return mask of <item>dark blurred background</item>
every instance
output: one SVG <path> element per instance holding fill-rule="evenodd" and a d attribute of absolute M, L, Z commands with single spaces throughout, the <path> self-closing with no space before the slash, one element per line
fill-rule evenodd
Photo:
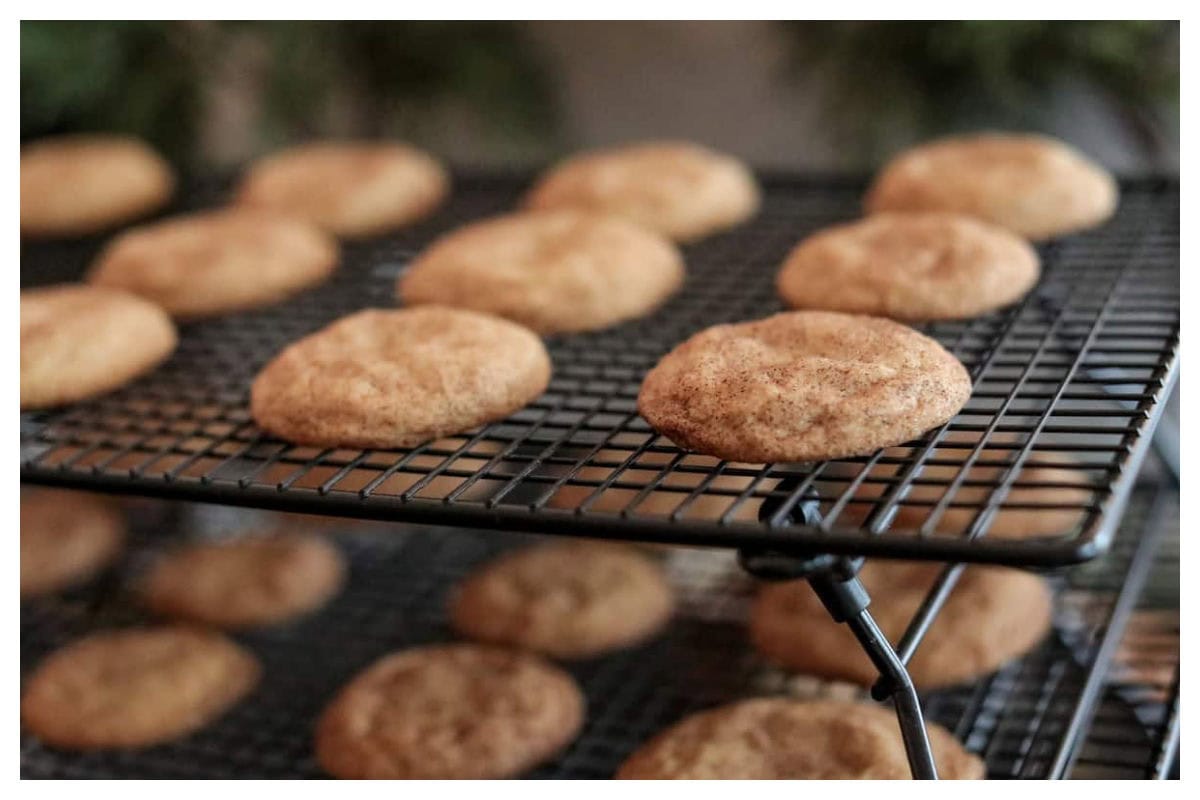
<path fill-rule="evenodd" d="M 461 165 L 508 168 L 529 167 L 576 148 L 642 138 L 685 137 L 740 155 L 760 167 L 817 170 L 865 170 L 907 143 L 952 131 L 985 128 L 1041 130 L 1062 137 L 1111 167 L 1126 173 L 1179 169 L 1179 24 L 1148 21 L 1060 22 L 979 22 L 575 22 L 547 23 L 23 22 L 21 26 L 21 135 L 23 140 L 72 131 L 125 131 L 145 137 L 178 163 L 198 169 L 229 168 L 280 144 L 318 136 L 392 136 L 409 139 Z"/>

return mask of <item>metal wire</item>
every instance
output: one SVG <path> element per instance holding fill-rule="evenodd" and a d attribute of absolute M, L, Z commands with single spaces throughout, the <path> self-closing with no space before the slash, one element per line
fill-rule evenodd
<path fill-rule="evenodd" d="M 450 587 L 475 565 L 511 547 L 526 545 L 532 536 L 383 525 L 363 532 L 344 520 L 288 518 L 213 506 L 196 506 L 165 520 L 152 510 L 139 516 L 129 556 L 106 579 L 65 597 L 23 603 L 21 613 L 22 674 L 27 674 L 49 651 L 96 629 L 145 621 L 128 589 L 151 555 L 182 537 L 227 536 L 271 526 L 312 527 L 330 533 L 351 562 L 348 588 L 329 607 L 298 623 L 238 637 L 264 662 L 265 678 L 258 691 L 216 724 L 180 742 L 140 752 L 70 754 L 46 748 L 30 735 L 22 736 L 21 770 L 24 777 L 315 777 L 321 774 L 311 755 L 311 733 L 316 715 L 346 680 L 377 657 L 403 647 L 453 638 L 443 612 Z M 866 697 L 863 691 L 786 675 L 760 662 L 746 638 L 745 620 L 755 584 L 740 571 L 731 552 L 681 549 L 665 557 L 664 565 L 680 594 L 679 613 L 662 637 L 644 646 L 570 667 L 588 698 L 587 724 L 580 738 L 560 758 L 532 773 L 531 778 L 607 778 L 641 742 L 689 713 L 747 696 L 775 693 Z M 1109 556 L 1051 579 L 1057 591 L 1055 632 L 1034 651 L 982 681 L 922 697 L 926 718 L 946 726 L 971 750 L 985 758 L 990 778 L 1055 778 L 1055 762 L 1080 708 L 1094 699 L 1094 670 L 1104 670 L 1102 647 L 1132 570 L 1148 551 L 1152 491 L 1138 489 Z M 1171 676 L 1178 664 L 1178 650 L 1160 642 L 1163 625 L 1135 614 L 1108 681 L 1075 772 L 1099 758 L 1151 773 L 1166 749 Z M 1155 567 L 1138 610 L 1167 583 Z M 1118 760 L 1111 752 L 1121 743 L 1129 743 Z M 1170 608 L 1170 598 L 1160 598 L 1157 607 Z"/>
<path fill-rule="evenodd" d="M 861 185 L 851 181 L 768 178 L 763 213 L 742 228 L 686 248 L 689 276 L 685 290 L 653 316 L 603 331 L 549 341 L 556 373 L 545 395 L 502 422 L 405 451 L 321 450 L 288 445 L 261 435 L 246 414 L 247 387 L 256 371 L 287 343 L 358 307 L 394 305 L 392 283 L 412 254 L 442 230 L 513 207 L 524 184 L 515 178 L 460 179 L 452 205 L 430 222 L 395 237 L 348 247 L 336 280 L 279 307 L 187 326 L 177 355 L 156 373 L 106 398 L 57 411 L 22 415 L 22 478 L 29 481 L 291 510 L 446 524 L 816 552 L 1048 565 L 1079 561 L 1104 550 L 1150 438 L 1164 389 L 1174 379 L 1178 341 L 1179 197 L 1177 182 L 1157 179 L 1124 183 L 1121 210 L 1103 229 L 1041 248 L 1045 274 L 1037 289 L 1015 307 L 968 321 L 931 324 L 923 327 L 967 364 L 976 380 L 972 399 L 958 418 L 920 440 L 866 457 L 813 464 L 740 464 L 683 452 L 652 432 L 635 411 L 641 377 L 670 347 L 707 325 L 760 317 L 780 309 L 771 278 L 795 241 L 820 227 L 858 215 Z M 1078 511 L 1078 522 L 1058 536 L 1038 541 L 1000 541 L 985 534 L 1000 511 L 1064 507 Z M 22 282 L 28 284 L 79 274 L 98 242 L 22 246 Z M 1089 498 L 1062 504 L 1029 501 L 1022 493 L 1044 485 L 1021 478 L 1021 467 L 1056 466 L 1064 454 Z M 789 523 L 792 507 L 814 489 L 821 497 L 823 522 L 817 527 Z M 968 511 L 971 521 L 961 530 L 942 529 L 947 510 Z M 188 205 L 213 204 L 222 196 L 212 189 L 187 195 Z M 895 522 L 901 508 L 917 514 L 920 524 Z"/>

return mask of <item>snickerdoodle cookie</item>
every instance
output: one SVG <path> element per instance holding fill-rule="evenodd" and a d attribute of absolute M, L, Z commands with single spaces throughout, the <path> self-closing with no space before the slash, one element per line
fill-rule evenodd
<path fill-rule="evenodd" d="M 668 620 L 674 607 L 674 595 L 658 563 L 633 547 L 599 542 L 561 542 L 540 545 L 498 557 L 467 578 L 458 588 L 452 600 L 450 616 L 456 630 L 473 639 L 521 647 L 564 659 L 588 658 L 636 644 L 657 633 Z"/>
<path fill-rule="evenodd" d="M 408 304 L 436 303 L 488 312 L 512 319 L 542 333 L 570 332 L 597 329 L 649 313 L 682 285 L 684 274 L 683 259 L 670 241 L 620 218 L 566 209 L 517 213 L 475 223 L 442 237 L 421 254 L 400 278 L 397 293 Z"/>
<path fill-rule="evenodd" d="M 884 319 L 829 312 L 805 311 L 778 314 L 762 320 L 705 329 L 671 351 L 646 375 L 638 397 L 638 410 L 654 429 L 681 447 L 732 461 L 753 462 L 799 462 L 862 455 L 910 440 L 953 417 L 970 397 L 971 380 L 960 362 L 933 340 L 901 324 Z"/>
<path fill-rule="evenodd" d="M 1113 215 L 1118 201 L 1118 187 L 1110 174 L 1065 143 L 1041 135 L 986 133 L 936 140 L 901 153 L 882 169 L 867 193 L 865 204 L 868 212 L 897 211 L 946 211 L 963 213 L 986 220 L 1032 239 L 1040 240 L 1097 226 Z"/>
<path fill-rule="evenodd" d="M 442 165 L 427 153 L 396 142 L 334 141 L 296 146 L 271 155 L 252 164 L 236 193 L 237 203 L 269 209 L 309 221 L 337 235 L 347 237 L 373 236 L 406 226 L 430 214 L 445 199 L 449 191 L 449 177 Z"/>
<path fill-rule="evenodd" d="M 147 747 L 186 736 L 215 720 L 254 688 L 261 672 L 258 663 L 251 654 L 221 634 L 183 627 L 157 627 L 98 632 L 56 651 L 41 663 L 26 683 L 21 702 L 22 724 L 42 741 L 53 746 L 74 750 L 118 749 Z"/>
<path fill-rule="evenodd" d="M 624 762 L 615 776 L 619 779 L 745 780 L 862 779 L 908 779 L 912 775 L 894 711 L 865 703 L 830 701 L 802 701 L 779 698 L 763 698 L 742 701 L 691 715 L 645 743 Z M 926 725 L 940 779 L 983 779 L 985 766 L 940 725 Z"/>
<path fill-rule="evenodd" d="M 173 352 L 178 339 L 168 313 L 153 303 L 124 291 L 84 285 L 66 284 L 20 292 L 21 364 L 21 409 L 53 407 L 104 394 L 121 386 L 157 366 Z"/>
<path fill-rule="evenodd" d="M 338 591 L 344 581 L 345 567 L 340 551 L 318 536 L 277 534 L 268 536 L 252 536 L 228 542 L 211 542 L 185 546 L 163 557 L 149 572 L 142 587 L 143 600 L 149 609 L 163 616 L 225 628 L 244 628 L 281 622 L 318 609 Z"/>
<path fill-rule="evenodd" d="M 504 417 L 535 399 L 548 385 L 552 365 L 544 345 L 534 333 L 510 321 L 477 312 L 433 306 L 399 310 L 365 310 L 343 318 L 287 347 L 258 373 L 251 388 L 251 409 L 254 420 L 269 433 L 298 444 L 386 449 L 410 447 L 439 436 L 457 433 Z"/>
<path fill-rule="evenodd" d="M 353 679 L 324 711 L 317 725 L 315 746 L 318 763 L 333 777 L 357 779 L 495 779 L 513 777 L 555 756 L 575 738 L 584 720 L 584 699 L 571 676 L 534 655 L 481 645 L 453 644 L 413 648 L 382 658 Z"/>
<path fill-rule="evenodd" d="M 776 278 L 778 292 L 789 306 L 800 309 L 818 309 L 883 316 L 903 320 L 963 319 L 980 315 L 1015 302 L 1033 287 L 1040 273 L 1037 253 L 1027 242 L 1011 232 L 964 215 L 933 212 L 879 213 L 863 220 L 822 230 L 802 241 L 788 256 Z"/>
<path fill-rule="evenodd" d="M 82 492 L 35 489 L 22 494 L 20 505 L 20 593 L 22 597 L 50 593 L 83 582 L 112 562 L 121 550 L 126 534 L 126 521 L 116 504 L 104 498 Z"/>
<path fill-rule="evenodd" d="M 21 233 L 30 236 L 68 236 L 89 234 L 146 215 L 166 204 L 174 191 L 175 177 L 169 165 L 145 143 L 130 137 L 115 135 L 72 135 L 41 140 L 22 147 L 20 162 Z"/>
<path fill-rule="evenodd" d="M 667 141 L 630 145 L 588 152 L 567 159 L 544 174 L 526 197 L 526 205 L 532 209 L 573 208 L 618 215 L 679 241 L 691 241 L 735 226 L 756 214 L 760 201 L 759 190 L 751 170 L 737 160 L 692 143 Z"/>
<path fill-rule="evenodd" d="M 264 211 L 236 208 L 187 215 L 127 231 L 108 244 L 92 266 L 88 279 L 92 284 L 126 290 L 154 301 L 177 318 L 195 318 L 272 304 L 326 279 L 336 267 L 338 250 L 336 242 L 320 230 L 304 222 Z"/>
<path fill-rule="evenodd" d="M 1050 629 L 1052 616 L 1051 593 L 1042 578 L 1014 569 L 972 566 L 966 569 L 907 667 L 918 688 L 931 689 L 953 685 L 991 673 L 1006 662 L 1029 651 L 1039 643 Z M 751 639 L 758 650 L 769 660 L 786 669 L 870 686 L 879 675 L 846 625 L 835 623 L 806 580 L 765 585 L 760 591 L 751 615 Z M 859 574 L 872 599 L 870 611 L 883 632 L 893 642 L 898 640 L 943 568 L 938 564 L 872 561 L 865 564 Z"/>

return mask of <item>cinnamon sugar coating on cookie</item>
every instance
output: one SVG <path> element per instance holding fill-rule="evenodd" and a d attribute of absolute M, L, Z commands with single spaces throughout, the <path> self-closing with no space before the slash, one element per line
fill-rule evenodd
<path fill-rule="evenodd" d="M 1118 185 L 1109 173 L 1063 142 L 1042 135 L 986 133 L 935 140 L 905 151 L 884 166 L 868 191 L 864 204 L 869 214 L 884 211 L 956 211 L 980 218 L 1032 239 L 1039 240 L 1095 227 L 1113 215 L 1118 201 Z"/>
<path fill-rule="evenodd" d="M 674 594 L 657 562 L 632 546 L 593 542 L 566 542 L 544 544 L 501 556 L 468 577 L 456 592 L 450 608 L 454 628 L 474 639 L 522 647 L 563 659 L 588 658 L 635 644 L 657 633 L 667 622 L 674 608 Z"/>
<path fill-rule="evenodd" d="M 36 489 L 22 494 L 20 504 L 20 595 L 24 597 L 57 591 L 84 581 L 112 562 L 119 554 L 125 538 L 127 524 L 119 508 L 110 499 L 82 492 L 46 489 Z"/>
<path fill-rule="evenodd" d="M 517 321 L 541 333 L 571 332 L 597 329 L 649 313 L 681 287 L 684 276 L 683 258 L 668 240 L 619 218 L 567 209 L 511 214 L 472 224 L 438 239 L 414 261 L 399 279 L 397 292 L 406 304 L 434 303 L 489 312 Z"/>
<path fill-rule="evenodd" d="M 157 627 L 111 631 L 93 634 L 52 653 L 31 675 L 22 694 L 21 711 L 23 725 L 42 741 L 53 746 L 75 750 L 146 747 L 179 738 L 201 728 L 217 718 L 255 687 L 261 670 L 253 655 L 220 634 L 184 627 Z"/>
<path fill-rule="evenodd" d="M 553 167 L 539 179 L 525 200 L 528 209 L 573 208 L 618 215 L 679 241 L 690 241 L 736 226 L 757 213 L 761 196 L 752 173 L 740 161 L 692 143 L 666 141 L 641 143 L 576 154 Z"/>
<path fill-rule="evenodd" d="M 514 777 L 553 757 L 575 738 L 584 721 L 584 700 L 570 675 L 532 655 L 483 645 L 451 644 L 420 647 L 395 653 L 374 663 L 345 686 L 323 713 L 317 725 L 315 746 L 317 761 L 331 776 L 353 779 L 494 779 Z"/>
<path fill-rule="evenodd" d="M 236 192 L 237 204 L 270 209 L 308 221 L 339 236 L 358 237 L 377 235 L 414 223 L 433 212 L 448 196 L 450 181 L 446 169 L 428 153 L 398 142 L 326 141 L 292 147 L 263 158 L 252 165 Z"/>
<path fill-rule="evenodd" d="M 1014 569 L 972 566 L 966 569 L 907 667 L 915 683 L 921 689 L 941 688 L 984 676 L 1036 646 L 1051 629 L 1052 595 L 1042 578 Z M 751 639 L 758 650 L 772 663 L 798 672 L 870 686 L 880 676 L 846 626 L 835 623 L 805 580 L 766 585 L 761 589 L 751 615 Z M 873 561 L 863 566 L 859 576 L 872 597 L 871 612 L 885 636 L 897 642 L 943 569 L 939 564 Z"/>
<path fill-rule="evenodd" d="M 515 323 L 477 312 L 433 306 L 399 310 L 365 310 L 343 318 L 287 347 L 258 373 L 251 387 L 251 410 L 254 420 L 266 431 L 297 444 L 373 448 L 408 448 L 439 436 L 459 433 L 481 424 L 503 418 L 536 398 L 548 385 L 551 369 L 549 356 L 539 337 Z"/>
<path fill-rule="evenodd" d="M 108 244 L 90 269 L 89 283 L 130 291 L 157 303 L 177 318 L 195 318 L 272 304 L 328 278 L 338 262 L 337 242 L 310 224 L 266 211 L 233 208 L 187 215 L 129 230 Z"/>
<path fill-rule="evenodd" d="M 804 702 L 781 698 L 765 698 L 742 701 L 691 715 L 644 744 L 623 763 L 615 777 L 619 779 L 745 780 L 868 779 L 907 779 L 912 777 L 895 714 L 891 709 L 862 703 L 827 701 Z M 926 725 L 940 779 L 983 779 L 984 765 L 940 725 Z"/>
<path fill-rule="evenodd" d="M 53 407 L 101 395 L 116 389 L 158 365 L 172 353 L 178 341 L 172 320 L 160 307 L 136 295 L 113 289 L 73 283 L 21 291 L 20 300 L 21 370 L 21 409 Z"/>
<path fill-rule="evenodd" d="M 48 138 L 22 146 L 20 162 L 20 196 L 21 234 L 29 236 L 74 236 L 90 234 L 149 214 L 167 203 L 176 187 L 174 172 L 167 162 L 145 143 L 135 138 L 121 135 L 83 134 Z"/>
<path fill-rule="evenodd" d="M 970 398 L 971 381 L 963 365 L 935 341 L 903 325 L 883 319 L 830 312 L 787 312 L 757 321 L 712 327 L 696 334 L 662 358 L 644 379 L 638 398 L 639 411 L 655 430 L 681 447 L 728 460 L 747 462 L 801 462 L 869 454 L 880 448 L 903 443 L 952 418 Z"/>
<path fill-rule="evenodd" d="M 340 552 L 331 544 L 317 536 L 279 534 L 267 536 L 251 536 L 228 542 L 207 542 L 185 546 L 167 554 L 150 570 L 141 587 L 143 601 L 150 610 L 163 616 L 226 628 L 237 629 L 280 622 L 315 610 L 327 602 L 341 587 L 345 574 L 345 564 Z"/>
<path fill-rule="evenodd" d="M 800 309 L 817 309 L 884 316 L 902 320 L 937 320 L 975 317 L 1018 301 L 1034 286 L 1040 273 L 1037 252 L 1024 240 L 1006 230 L 964 215 L 933 212 L 881 213 L 856 222 L 824 229 L 803 240 L 787 257 L 777 277 L 777 289 L 788 306 Z"/>

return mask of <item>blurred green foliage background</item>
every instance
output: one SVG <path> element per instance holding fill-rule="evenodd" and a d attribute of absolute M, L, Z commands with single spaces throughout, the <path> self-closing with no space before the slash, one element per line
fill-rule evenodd
<path fill-rule="evenodd" d="M 21 140 L 70 131 L 113 130 L 143 135 L 179 163 L 203 163 L 215 157 L 201 139 L 221 139 L 222 127 L 243 126 L 241 147 L 252 152 L 313 135 L 401 136 L 437 148 L 441 122 L 450 113 L 482 141 L 503 148 L 526 143 L 539 152 L 552 152 L 562 145 L 561 94 L 554 67 L 522 23 L 346 22 L 22 22 L 21 27 Z M 789 56 L 779 78 L 779 92 L 802 91 L 788 76 L 816 77 L 819 90 L 813 100 L 838 132 L 838 145 L 871 160 L 887 144 L 957 129 L 984 126 L 1040 128 L 1064 82 L 1100 97 L 1151 158 L 1178 134 L 1179 48 L 1178 23 L 1128 21 L 1034 22 L 822 22 L 774 23 Z M 621 62 L 620 35 L 610 25 L 614 70 L 629 69 L 628 81 L 656 80 Z M 230 123 L 230 94 L 253 99 Z"/>

